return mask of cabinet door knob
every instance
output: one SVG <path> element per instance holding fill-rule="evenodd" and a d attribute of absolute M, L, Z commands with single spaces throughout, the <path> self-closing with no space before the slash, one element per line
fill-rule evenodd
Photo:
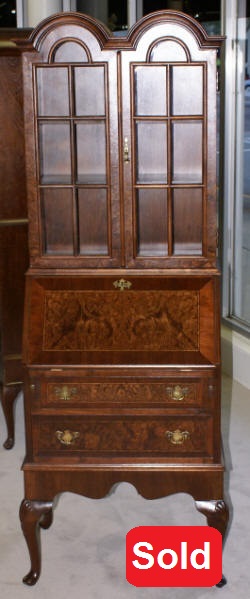
<path fill-rule="evenodd" d="M 129 154 L 128 139 L 126 136 L 124 139 L 124 145 L 123 152 L 124 158 L 124 162 L 127 163 L 130 161 Z"/>
<path fill-rule="evenodd" d="M 174 431 L 166 431 L 165 436 L 166 434 L 167 439 L 174 445 L 180 445 L 184 443 L 185 441 L 186 440 L 190 438 L 190 433 L 187 431 L 182 431 L 179 429 L 178 429 Z"/>
<path fill-rule="evenodd" d="M 57 438 L 60 442 L 62 444 L 68 446 L 74 444 L 74 443 L 78 437 L 79 439 L 80 433 L 78 432 L 74 432 L 69 430 L 69 429 L 65 429 L 67 430 L 61 431 L 59 430 L 55 433 Z"/>

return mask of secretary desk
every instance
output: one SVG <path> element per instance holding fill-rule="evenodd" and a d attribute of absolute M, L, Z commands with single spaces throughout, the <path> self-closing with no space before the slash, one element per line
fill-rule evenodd
<path fill-rule="evenodd" d="M 94 18 L 75 13 L 53 15 L 39 25 L 26 42 L 18 42 L 22 49 L 30 264 L 26 277 L 23 355 L 25 378 L 26 457 L 24 462 L 25 496 L 20 509 L 21 523 L 31 557 L 31 568 L 23 582 L 33 585 L 40 575 L 39 529 L 51 525 L 54 497 L 63 492 L 75 492 L 94 499 L 105 496 L 115 484 L 124 481 L 133 484 L 143 497 L 153 499 L 181 492 L 191 494 L 198 509 L 224 536 L 228 519 L 228 510 L 224 500 L 220 432 L 220 277 L 216 260 L 216 60 L 222 38 L 208 36 L 200 24 L 186 14 L 174 11 L 160 11 L 146 16 L 131 29 L 126 37 L 115 37 Z"/>

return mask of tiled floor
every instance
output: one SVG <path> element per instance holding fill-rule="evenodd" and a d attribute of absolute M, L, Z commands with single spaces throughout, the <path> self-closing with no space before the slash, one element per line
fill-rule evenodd
<path fill-rule="evenodd" d="M 224 588 L 136 588 L 125 581 L 125 535 L 132 527 L 143 525 L 204 525 L 206 520 L 195 510 L 192 497 L 182 494 L 149 502 L 139 496 L 134 488 L 124 482 L 106 499 L 92 500 L 67 493 L 62 495 L 55 511 L 54 523 L 48 531 L 42 531 L 43 568 L 41 577 L 36 587 L 28 588 L 22 584 L 22 578 L 29 568 L 28 552 L 19 526 L 18 511 L 23 495 L 23 482 L 20 468 L 25 451 L 24 444 L 22 399 L 17 402 L 16 424 L 17 434 L 16 445 L 12 451 L 5 451 L 1 446 L 0 453 L 1 513 L 0 518 L 0 597 L 14 599 L 34 598 L 41 599 L 56 597 L 63 599 L 163 599 L 205 599 L 216 596 L 225 599 L 245 599 L 249 596 L 250 580 L 249 554 L 250 538 L 250 486 L 249 467 L 250 445 L 250 391 L 225 377 L 223 383 L 223 434 L 227 465 L 226 488 L 232 506 L 233 518 L 224 551 L 224 572 L 229 582 Z M 2 416 L 0 422 L 0 436 L 2 442 L 5 437 L 5 429 Z"/>

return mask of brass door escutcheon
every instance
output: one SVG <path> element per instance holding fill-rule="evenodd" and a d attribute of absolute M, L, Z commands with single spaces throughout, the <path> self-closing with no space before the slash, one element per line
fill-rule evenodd
<path fill-rule="evenodd" d="M 126 279 L 121 278 L 120 280 L 116 280 L 113 284 L 113 286 L 121 291 L 125 290 L 126 289 L 130 289 L 132 287 L 132 283 L 129 281 L 124 280 Z"/>
<path fill-rule="evenodd" d="M 175 445 L 180 445 L 184 443 L 185 441 L 186 440 L 190 438 L 190 433 L 187 431 L 182 431 L 179 429 L 178 429 L 174 431 L 166 431 L 165 435 L 170 442 Z"/>
<path fill-rule="evenodd" d="M 67 430 L 61 431 L 59 430 L 55 433 L 57 438 L 60 442 L 62 444 L 68 446 L 74 444 L 74 443 L 78 437 L 79 439 L 80 433 L 78 432 L 74 432 L 69 430 L 69 429 L 65 429 Z"/>

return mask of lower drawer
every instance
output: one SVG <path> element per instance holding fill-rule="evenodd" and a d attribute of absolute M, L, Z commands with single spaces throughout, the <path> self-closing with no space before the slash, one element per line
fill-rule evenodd
<path fill-rule="evenodd" d="M 206 414 L 192 417 L 164 416 L 127 416 L 123 418 L 116 416 L 101 416 L 63 417 L 57 416 L 49 417 L 33 416 L 33 427 L 34 451 L 35 456 L 78 455 L 83 457 L 90 456 L 131 456 L 135 455 L 150 456 L 191 456 L 211 457 L 213 452 L 213 421 L 211 416 Z"/>

